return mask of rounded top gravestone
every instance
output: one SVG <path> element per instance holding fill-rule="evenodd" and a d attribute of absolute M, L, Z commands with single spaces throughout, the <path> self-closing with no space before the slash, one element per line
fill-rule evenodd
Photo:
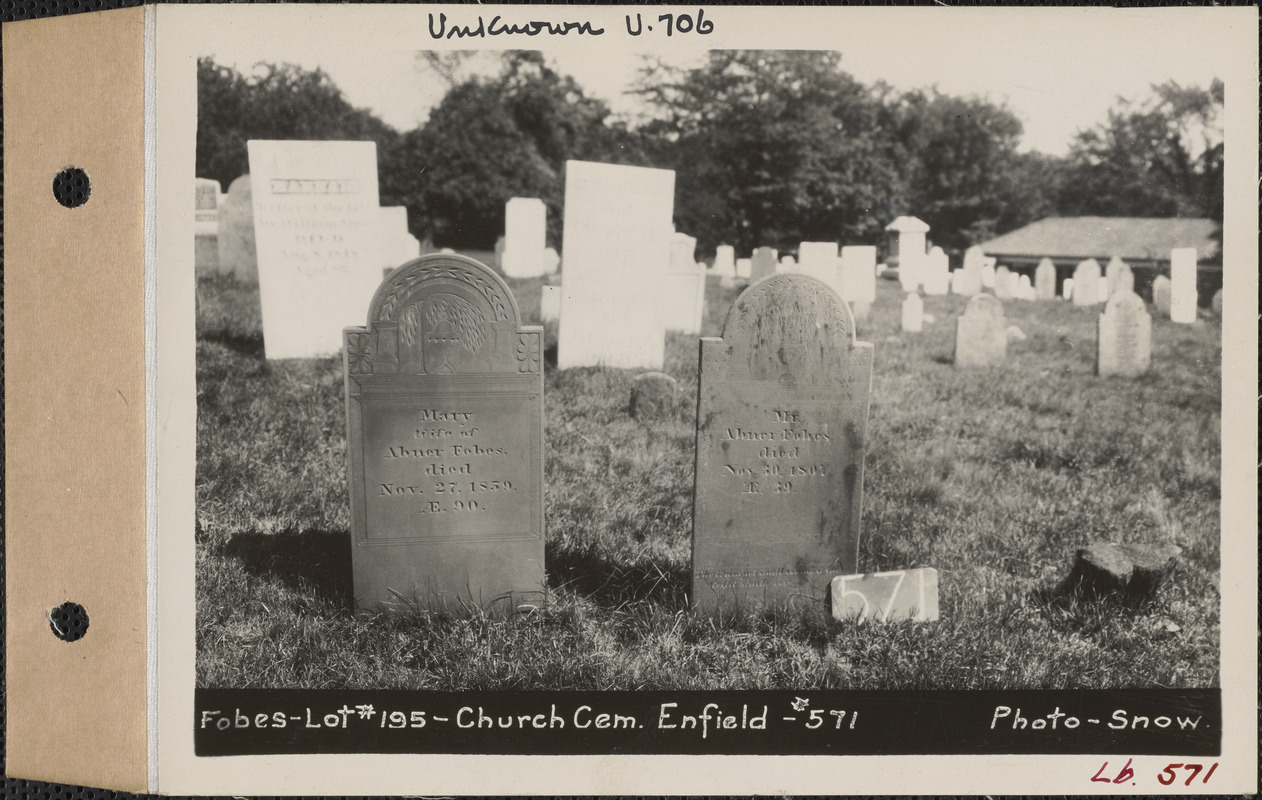
<path fill-rule="evenodd" d="M 659 372 L 649 372 L 637 376 L 633 382 L 629 408 L 629 415 L 636 419 L 656 419 L 670 416 L 674 410 L 677 392 L 677 381 L 670 375 Z"/>

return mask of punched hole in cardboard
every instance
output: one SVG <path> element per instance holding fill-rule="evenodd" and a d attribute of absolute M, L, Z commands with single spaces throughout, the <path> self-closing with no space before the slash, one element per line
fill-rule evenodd
<path fill-rule="evenodd" d="M 58 203 L 67 208 L 76 208 L 85 204 L 89 199 L 91 192 L 91 183 L 85 170 L 75 167 L 69 167 L 62 170 L 53 178 L 52 188 L 53 194 Z"/>
<path fill-rule="evenodd" d="M 48 615 L 50 628 L 56 637 L 66 642 L 76 642 L 85 636 L 89 626 L 88 614 L 82 605 L 71 601 L 66 602 L 51 610 Z"/>

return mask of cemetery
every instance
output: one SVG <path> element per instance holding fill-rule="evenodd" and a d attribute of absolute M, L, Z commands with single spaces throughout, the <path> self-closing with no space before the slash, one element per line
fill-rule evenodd
<path fill-rule="evenodd" d="M 1022 262 L 979 247 L 943 247 L 950 236 L 910 213 L 886 220 L 866 238 L 694 237 L 677 200 L 677 170 L 570 158 L 564 164 L 561 206 L 516 193 L 499 199 L 502 243 L 493 250 L 420 242 L 408 207 L 386 203 L 373 141 L 249 140 L 248 173 L 221 189 L 197 183 L 197 685 L 206 687 L 463 689 L 1040 688 L 1217 686 L 1222 297 L 1198 294 L 1198 248 L 1173 246 L 1160 264 L 1131 265 L 1122 253 L 1035 253 Z"/>

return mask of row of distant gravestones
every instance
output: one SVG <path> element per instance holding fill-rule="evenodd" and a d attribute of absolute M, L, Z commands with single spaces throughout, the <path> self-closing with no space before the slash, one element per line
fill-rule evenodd
<path fill-rule="evenodd" d="M 539 606 L 544 596 L 542 328 L 522 325 L 509 288 L 491 269 L 465 256 L 439 254 L 421 257 L 390 273 L 371 302 L 368 326 L 344 330 L 354 589 L 358 607 L 506 611 Z M 854 322 L 846 303 L 826 284 L 807 275 L 775 274 L 748 287 L 729 310 L 722 337 L 701 339 L 691 586 L 692 603 L 705 610 L 822 603 L 830 596 L 834 616 L 845 617 L 937 619 L 937 573 L 929 569 L 858 575 L 860 517 L 873 346 L 855 341 Z"/>

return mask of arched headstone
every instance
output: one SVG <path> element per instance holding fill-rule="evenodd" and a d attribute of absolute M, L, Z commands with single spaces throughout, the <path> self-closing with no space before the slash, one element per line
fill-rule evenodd
<path fill-rule="evenodd" d="M 1151 356 L 1151 319 L 1141 298 L 1132 291 L 1118 291 L 1111 296 L 1098 320 L 1096 373 L 1101 376 L 1118 375 L 1129 377 L 1140 375 L 1148 370 Z"/>
<path fill-rule="evenodd" d="M 954 361 L 955 367 L 983 367 L 1001 364 L 1006 357 L 1007 337 L 1007 326 L 1002 304 L 995 296 L 987 294 L 978 294 L 969 300 L 962 315 L 957 320 Z"/>
<path fill-rule="evenodd" d="M 1057 277 L 1055 265 L 1050 258 L 1043 258 L 1036 267 L 1034 283 L 1036 298 L 1040 300 L 1051 300 L 1056 298 L 1056 283 Z"/>
<path fill-rule="evenodd" d="M 1100 291 L 1099 284 L 1102 279 L 1100 267 L 1096 259 L 1087 259 L 1080 262 L 1075 269 L 1073 277 L 1073 291 L 1072 298 L 1075 306 L 1087 306 L 1094 305 L 1100 302 Z"/>

